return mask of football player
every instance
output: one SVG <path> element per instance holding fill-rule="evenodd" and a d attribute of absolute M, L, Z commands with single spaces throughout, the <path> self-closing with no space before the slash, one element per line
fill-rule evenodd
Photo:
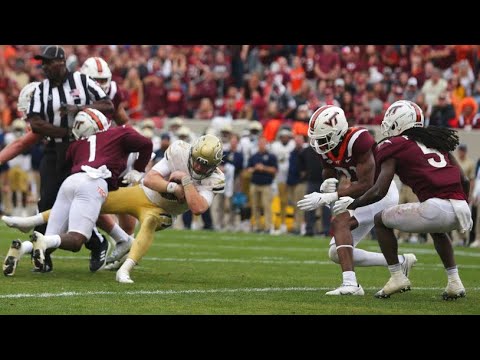
<path fill-rule="evenodd" d="M 45 234 L 34 231 L 32 236 L 33 254 L 32 260 L 36 269 L 42 272 L 45 264 L 45 250 L 53 248 L 59 248 L 75 252 L 80 250 L 83 244 L 88 240 L 97 220 L 102 205 L 109 191 L 118 189 L 118 177 L 125 166 L 129 152 L 139 152 L 139 157 L 135 164 L 136 171 L 144 171 L 145 167 L 150 159 L 152 151 L 152 144 L 149 139 L 141 135 L 132 128 L 110 128 L 110 123 L 103 113 L 94 109 L 85 108 L 76 115 L 71 131 L 76 139 L 69 147 L 66 156 L 67 163 L 71 164 L 71 175 L 65 179 L 60 188 L 50 215 Z M 5 275 L 13 275 L 19 259 L 31 246 L 23 244 L 18 240 L 14 240 L 4 263 L 3 270 Z M 33 217 L 41 217 L 40 214 Z"/>
<path fill-rule="evenodd" d="M 351 197 L 341 198 L 333 207 L 334 213 L 339 214 L 348 213 L 377 202 L 384 197 L 395 174 L 397 174 L 402 182 L 411 187 L 420 202 L 403 204 L 383 209 L 375 214 L 376 231 L 381 249 L 386 259 L 391 276 L 387 283 L 375 296 L 379 298 L 387 298 L 392 294 L 410 289 L 411 283 L 402 271 L 397 255 L 398 244 L 393 229 L 409 232 L 422 233 L 430 233 L 434 241 L 435 248 L 442 261 L 447 273 L 448 283 L 443 295 L 444 300 L 455 299 L 466 295 L 465 289 L 459 276 L 450 239 L 447 233 L 453 230 L 464 232 L 471 230 L 473 222 L 467 201 L 469 193 L 469 181 L 451 153 L 459 143 L 456 131 L 452 129 L 432 126 L 425 128 L 423 113 L 418 105 L 409 101 L 401 100 L 392 104 L 387 110 L 381 125 L 383 133 L 387 138 L 379 144 L 376 150 L 377 167 L 379 174 L 373 187 L 355 200 Z"/>
<path fill-rule="evenodd" d="M 223 155 L 222 144 L 218 138 L 212 135 L 203 135 L 195 140 L 192 145 L 177 139 L 167 150 L 164 158 L 160 161 L 149 171 L 138 185 L 118 189 L 109 193 L 101 209 L 101 213 L 116 214 L 128 213 L 138 219 L 140 223 L 139 231 L 126 260 L 116 273 L 116 280 L 121 283 L 134 283 L 129 274 L 133 268 L 147 252 L 153 241 L 155 231 L 163 230 L 171 226 L 175 217 L 190 209 L 194 215 L 199 215 L 208 210 L 216 193 L 224 193 L 225 178 L 218 166 L 222 160 Z M 30 217 L 2 217 L 8 226 L 19 228 L 24 231 L 38 224 L 48 220 L 49 211 Z"/>
<path fill-rule="evenodd" d="M 314 112 L 310 119 L 308 133 L 310 140 L 310 146 L 321 156 L 323 167 L 323 175 L 324 181 L 320 187 L 320 191 L 305 195 L 296 205 L 302 210 L 311 211 L 323 205 L 329 205 L 342 196 L 359 197 L 373 185 L 375 172 L 375 161 L 373 151 L 375 140 L 366 128 L 349 127 L 343 110 L 337 106 L 327 105 L 321 107 Z M 342 285 L 336 289 L 326 293 L 326 295 L 364 295 L 364 291 L 357 281 L 353 266 L 388 266 L 382 253 L 372 252 L 356 248 L 357 244 L 370 232 L 374 225 L 373 216 L 383 209 L 398 204 L 399 195 L 395 183 L 391 180 L 388 190 L 383 197 L 373 204 L 355 210 L 354 214 L 342 214 L 333 218 L 331 226 L 334 236 L 330 241 L 329 258 L 341 266 L 343 278 Z M 416 259 L 415 255 L 411 254 L 399 255 L 398 260 L 402 265 L 403 271 L 407 276 Z M 350 186 L 345 186 L 337 189 L 338 180 L 343 176 L 350 182 Z"/>
<path fill-rule="evenodd" d="M 118 126 L 128 124 L 129 118 L 124 107 L 128 104 L 128 93 L 114 81 L 112 81 L 112 73 L 106 61 L 99 57 L 90 57 L 84 61 L 79 71 L 94 79 L 111 99 L 114 105 L 115 110 L 112 117 Z M 98 218 L 97 225 L 108 233 L 115 242 L 115 247 L 110 255 L 107 259 L 107 265 L 121 259 L 130 249 L 136 224 L 136 219 L 128 214 L 122 214 L 118 215 L 118 225 L 113 216 L 103 214 Z M 138 156 L 138 153 L 131 153 L 126 168 L 122 173 L 118 179 L 122 179 L 127 172 L 132 169 L 132 165 Z M 120 182 L 119 186 L 126 186 Z"/>

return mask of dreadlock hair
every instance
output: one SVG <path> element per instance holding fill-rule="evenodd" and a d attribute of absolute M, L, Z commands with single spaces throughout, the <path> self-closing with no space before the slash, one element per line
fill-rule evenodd
<path fill-rule="evenodd" d="M 425 128 L 421 127 L 415 127 L 405 130 L 401 135 L 407 135 L 411 140 L 416 141 L 423 143 L 426 147 L 435 149 L 441 152 L 447 152 L 454 151 L 457 146 L 458 146 L 459 142 L 457 131 L 446 127 L 429 126 Z"/>

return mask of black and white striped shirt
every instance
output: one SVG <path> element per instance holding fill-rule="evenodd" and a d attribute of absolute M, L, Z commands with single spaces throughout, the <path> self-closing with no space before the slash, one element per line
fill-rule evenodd
<path fill-rule="evenodd" d="M 74 121 L 74 115 L 71 114 L 60 116 L 60 108 L 62 104 L 77 105 L 88 105 L 96 101 L 108 98 L 98 83 L 86 75 L 77 71 L 75 72 L 68 72 L 66 79 L 61 86 L 51 87 L 49 79 L 45 79 L 38 85 L 33 94 L 30 104 L 28 116 L 34 115 L 38 115 L 43 119 L 56 126 L 64 128 L 71 128 Z M 69 142 L 69 137 L 63 138 L 55 138 L 55 142 Z"/>

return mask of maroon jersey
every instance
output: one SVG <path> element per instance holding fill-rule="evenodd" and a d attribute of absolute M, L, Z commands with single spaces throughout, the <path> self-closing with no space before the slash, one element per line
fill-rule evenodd
<path fill-rule="evenodd" d="M 432 198 L 467 200 L 460 181 L 460 171 L 457 166 L 451 164 L 447 153 L 428 148 L 424 145 L 418 142 L 411 140 L 406 136 L 396 136 L 382 142 L 377 146 L 375 151 L 376 163 L 378 170 L 382 162 L 390 158 L 396 159 L 396 173 L 404 184 L 410 186 L 421 202 Z"/>
<path fill-rule="evenodd" d="M 322 154 L 322 162 L 324 168 L 332 168 L 341 174 L 342 174 L 352 181 L 358 181 L 356 170 L 357 161 L 359 156 L 371 150 L 375 143 L 374 139 L 367 129 L 363 128 L 349 128 L 346 133 L 340 145 L 339 145 L 332 151 L 326 154 Z"/>
<path fill-rule="evenodd" d="M 111 82 L 108 94 L 107 94 L 112 101 L 114 106 L 115 111 L 118 108 L 122 102 L 124 102 L 128 101 L 128 93 L 123 89 L 119 87 L 115 81 L 111 81 Z M 106 115 L 109 120 L 111 121 L 114 114 L 115 113 L 111 113 Z"/>
<path fill-rule="evenodd" d="M 106 179 L 110 191 L 118 189 L 118 176 L 125 170 L 128 156 L 132 152 L 139 152 L 139 156 L 134 167 L 137 171 L 143 172 L 151 157 L 153 144 L 151 140 L 141 135 L 131 127 L 119 126 L 89 137 L 88 139 L 82 139 L 71 143 L 66 155 L 66 159 L 72 163 L 71 174 L 82 172 L 81 166 L 86 165 L 96 169 L 105 164 L 112 174 L 111 178 Z"/>

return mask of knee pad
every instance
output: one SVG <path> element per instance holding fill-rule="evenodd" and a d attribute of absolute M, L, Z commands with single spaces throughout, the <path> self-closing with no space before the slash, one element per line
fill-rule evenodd
<path fill-rule="evenodd" d="M 329 259 L 338 264 L 339 262 L 338 254 L 336 249 L 336 245 L 334 244 L 332 244 L 329 249 L 328 253 Z"/>

